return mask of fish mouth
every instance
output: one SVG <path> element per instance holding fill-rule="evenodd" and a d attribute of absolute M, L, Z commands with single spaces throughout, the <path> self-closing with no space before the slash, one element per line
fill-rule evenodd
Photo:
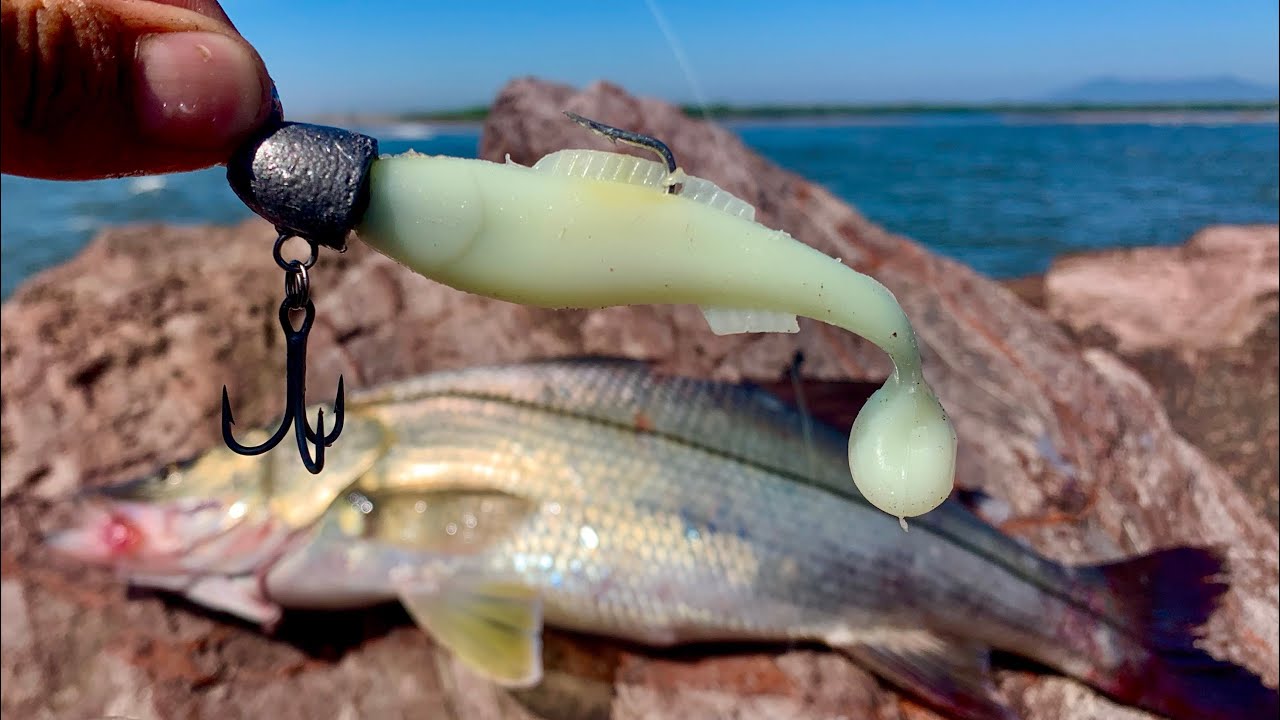
<path fill-rule="evenodd" d="M 163 501 L 118 498 L 136 498 L 136 483 L 123 487 L 115 486 L 104 492 L 95 488 L 78 494 L 73 522 L 44 536 L 43 541 L 56 555 L 110 570 L 134 586 L 182 592 L 205 579 L 262 576 L 307 528 L 293 528 L 248 501 L 188 497 Z"/>
<path fill-rule="evenodd" d="M 201 510 L 225 517 L 225 512 L 217 513 L 223 505 L 215 500 L 188 504 L 147 502 L 136 499 L 136 483 L 128 483 L 129 487 L 93 488 L 78 492 L 74 499 L 74 522 L 44 535 L 42 542 L 56 554 L 89 564 L 114 568 L 119 571 L 168 572 L 190 573 L 189 569 L 182 566 L 182 559 L 202 547 L 218 540 L 236 527 L 237 523 L 215 527 L 200 528 L 204 523 L 195 520 Z"/>
<path fill-rule="evenodd" d="M 106 511 L 100 508 L 85 508 L 76 510 L 78 517 L 76 524 L 47 533 L 41 538 L 41 543 L 52 550 L 55 554 L 81 561 L 100 565 L 109 564 L 110 558 L 102 539 L 111 521 Z"/>

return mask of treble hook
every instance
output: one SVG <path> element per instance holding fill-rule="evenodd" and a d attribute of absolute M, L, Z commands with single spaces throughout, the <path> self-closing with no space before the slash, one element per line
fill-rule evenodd
<path fill-rule="evenodd" d="M 668 173 L 675 173 L 678 167 L 673 153 L 665 143 L 654 137 L 613 127 L 597 121 L 589 119 L 569 111 L 564 111 L 565 115 L 575 122 L 608 139 L 613 142 L 620 142 L 648 150 L 659 156 L 667 166 Z M 676 194 L 678 184 L 668 185 L 666 190 L 667 194 Z"/>
<path fill-rule="evenodd" d="M 228 391 L 224 384 L 222 399 L 222 434 L 227 446 L 240 455 L 253 456 L 268 452 L 284 439 L 292 423 L 302 461 L 309 472 L 317 474 L 323 469 L 326 447 L 333 444 L 341 432 L 344 422 L 344 382 L 340 375 L 334 406 L 334 427 L 330 433 L 325 433 L 323 407 L 318 412 L 316 431 L 307 425 L 305 400 L 307 340 L 315 315 L 315 307 L 309 295 L 309 281 L 307 270 L 315 261 L 318 250 L 315 243 L 311 243 L 311 255 L 306 262 L 297 260 L 285 261 L 281 255 L 281 247 L 292 235 L 281 233 L 276 242 L 274 253 L 276 261 L 285 271 L 285 298 L 280 305 L 279 318 L 286 340 L 286 391 L 285 410 L 279 426 L 270 438 L 256 446 L 244 446 L 234 438 L 232 431 L 234 421 Z M 291 310 L 304 310 L 303 322 L 295 329 L 290 317 Z M 308 442 L 315 444 L 314 457 L 308 447 Z"/>

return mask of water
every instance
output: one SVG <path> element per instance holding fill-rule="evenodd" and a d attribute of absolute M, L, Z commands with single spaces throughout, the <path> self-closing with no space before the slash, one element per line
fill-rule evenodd
<path fill-rule="evenodd" d="M 874 126 L 797 128 L 775 127 L 740 128 L 743 139 L 777 163 L 822 184 L 876 222 L 995 277 L 1010 277 L 1045 271 L 1053 258 L 1068 251 L 1114 247 L 1179 243 L 1204 226 L 1216 223 L 1277 223 L 1280 186 L 1278 127 L 1275 123 L 1204 125 L 1100 124 L 1010 124 L 989 119 L 973 118 Z"/>
<path fill-rule="evenodd" d="M 1196 230 L 1213 223 L 1276 223 L 1280 198 L 1280 139 L 1276 122 L 1209 124 L 1016 122 L 1002 117 L 882 118 L 873 123 L 815 124 L 738 124 L 733 127 L 749 145 L 778 164 L 822 184 L 875 221 L 996 278 L 1042 272 L 1055 256 L 1073 250 L 1182 242 Z M 4 176 L 0 181 L 0 289 L 5 299 L 27 276 L 72 257 L 98 230 L 111 225 L 140 221 L 232 224 L 250 216 L 229 189 L 220 169 L 178 175 L 82 183 L 55 183 Z M 411 147 L 423 152 L 475 158 L 479 135 L 473 130 L 452 130 L 413 141 L 378 132 L 384 152 L 399 153 Z"/>

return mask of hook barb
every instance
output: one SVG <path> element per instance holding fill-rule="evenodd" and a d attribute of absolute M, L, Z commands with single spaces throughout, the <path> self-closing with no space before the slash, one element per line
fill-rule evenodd
<path fill-rule="evenodd" d="M 335 425 L 329 435 L 324 435 L 322 423 L 323 417 L 323 408 L 320 409 L 318 423 L 320 429 L 316 432 L 312 432 L 308 426 L 307 431 L 307 439 L 312 442 L 328 446 L 332 445 L 342 431 L 345 415 L 345 401 L 344 378 L 339 375 L 336 394 L 333 409 Z M 323 437 L 323 443 L 321 443 L 320 437 Z"/>

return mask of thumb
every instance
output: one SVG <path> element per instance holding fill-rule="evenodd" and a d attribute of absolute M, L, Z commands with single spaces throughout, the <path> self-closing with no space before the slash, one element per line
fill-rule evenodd
<path fill-rule="evenodd" d="M 235 146 L 265 122 L 272 109 L 272 83 L 258 54 L 233 28 L 215 2 L 124 0 L 4 0 L 0 44 L 4 80 L 0 94 L 0 129 L 3 133 L 0 172 L 52 179 L 83 179 L 192 170 L 225 162 Z"/>

